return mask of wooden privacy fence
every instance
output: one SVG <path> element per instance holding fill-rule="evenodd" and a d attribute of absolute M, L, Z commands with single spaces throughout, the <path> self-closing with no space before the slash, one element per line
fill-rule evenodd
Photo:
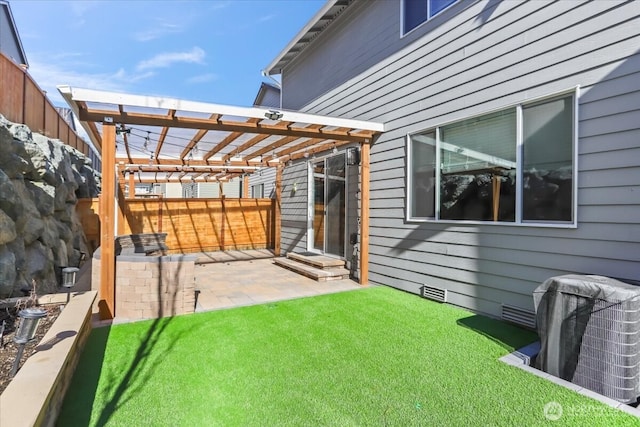
<path fill-rule="evenodd" d="M 100 220 L 98 212 L 99 212 L 99 198 L 89 198 L 85 199 L 77 199 L 76 212 L 80 220 L 92 254 L 99 245 L 100 243 Z"/>
<path fill-rule="evenodd" d="M 75 132 L 53 106 L 44 93 L 30 76 L 27 71 L 4 55 L 0 53 L 0 113 L 12 122 L 25 124 L 34 132 L 40 133 L 52 139 L 58 139 L 80 151 L 87 157 L 90 153 L 90 149 L 86 142 L 80 137 Z"/>
<path fill-rule="evenodd" d="M 273 248 L 275 240 L 275 201 L 270 199 L 170 199 L 158 198 L 156 199 L 126 199 L 119 219 L 118 234 L 130 234 L 162 232 L 167 234 L 166 243 L 172 253 L 189 253 L 205 251 Z"/>
<path fill-rule="evenodd" d="M 189 253 L 205 251 L 253 249 L 269 249 L 275 246 L 275 199 L 226 199 L 174 199 L 150 198 L 148 199 L 125 199 L 119 216 L 118 235 L 161 232 L 167 233 L 166 241 L 171 253 Z M 79 199 L 76 208 L 91 250 L 95 250 L 100 242 L 99 198 L 92 199 Z"/>

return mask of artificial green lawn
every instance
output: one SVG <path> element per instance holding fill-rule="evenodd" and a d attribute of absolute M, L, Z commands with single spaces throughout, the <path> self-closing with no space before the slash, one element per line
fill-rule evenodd
<path fill-rule="evenodd" d="M 363 425 L 382 426 L 468 426 L 597 425 L 608 426 L 639 425 L 638 419 L 498 361 L 499 357 L 536 339 L 533 333 L 447 305 L 442 305 L 386 287 L 373 287 L 362 290 L 268 304 L 95 329 L 91 335 L 68 392 L 57 424 L 61 426 L 109 425 L 118 426 L 237 426 L 316 425 L 339 426 Z M 557 422 L 548 421 L 543 414 L 543 406 L 552 400 L 561 404 L 565 413 Z"/>

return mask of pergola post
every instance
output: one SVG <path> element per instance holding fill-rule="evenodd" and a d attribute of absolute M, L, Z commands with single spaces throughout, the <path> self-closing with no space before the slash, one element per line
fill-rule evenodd
<path fill-rule="evenodd" d="M 118 204 L 118 212 L 117 231 L 117 235 L 121 235 L 125 233 L 125 211 L 124 213 L 125 205 L 125 181 L 124 174 L 125 168 L 123 163 L 119 163 L 117 169 L 117 186 L 118 192 L 117 196 Z"/>
<path fill-rule="evenodd" d="M 368 284 L 369 267 L 369 219 L 370 197 L 370 143 L 363 143 L 361 146 L 361 179 L 360 222 L 360 284 L 364 285 Z"/>
<path fill-rule="evenodd" d="M 243 192 L 242 197 L 244 198 L 248 198 L 250 197 L 249 190 L 249 176 L 245 174 L 243 177 L 243 183 L 242 188 Z"/>
<path fill-rule="evenodd" d="M 100 196 L 100 208 L 101 228 L 100 247 L 101 259 L 99 305 L 100 319 L 113 319 L 115 315 L 115 217 L 115 193 L 116 183 L 115 154 L 116 138 L 115 125 L 111 123 L 103 123 L 102 148 L 102 188 Z"/>
<path fill-rule="evenodd" d="M 135 197 L 135 174 L 132 170 L 128 172 L 129 185 L 128 198 L 130 199 L 134 199 Z"/>
<path fill-rule="evenodd" d="M 282 185 L 283 165 L 279 164 L 276 168 L 275 193 L 274 210 L 274 251 L 276 256 L 281 256 L 281 209 L 282 189 Z"/>

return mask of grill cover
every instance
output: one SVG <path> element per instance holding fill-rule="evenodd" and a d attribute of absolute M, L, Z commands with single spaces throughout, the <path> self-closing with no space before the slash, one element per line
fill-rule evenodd
<path fill-rule="evenodd" d="M 640 393 L 640 287 L 602 276 L 584 275 L 566 275 L 550 278 L 536 288 L 533 295 L 536 312 L 537 329 L 541 342 L 541 349 L 535 364 L 538 369 L 624 403 L 635 402 Z"/>

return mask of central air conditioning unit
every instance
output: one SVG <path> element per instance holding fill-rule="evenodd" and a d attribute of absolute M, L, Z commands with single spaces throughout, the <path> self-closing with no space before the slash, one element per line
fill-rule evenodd
<path fill-rule="evenodd" d="M 640 287 L 602 276 L 584 275 L 568 275 L 550 278 L 536 288 L 533 295 L 536 312 L 537 330 L 542 344 L 535 365 L 538 369 L 623 403 L 635 403 L 640 395 Z"/>

